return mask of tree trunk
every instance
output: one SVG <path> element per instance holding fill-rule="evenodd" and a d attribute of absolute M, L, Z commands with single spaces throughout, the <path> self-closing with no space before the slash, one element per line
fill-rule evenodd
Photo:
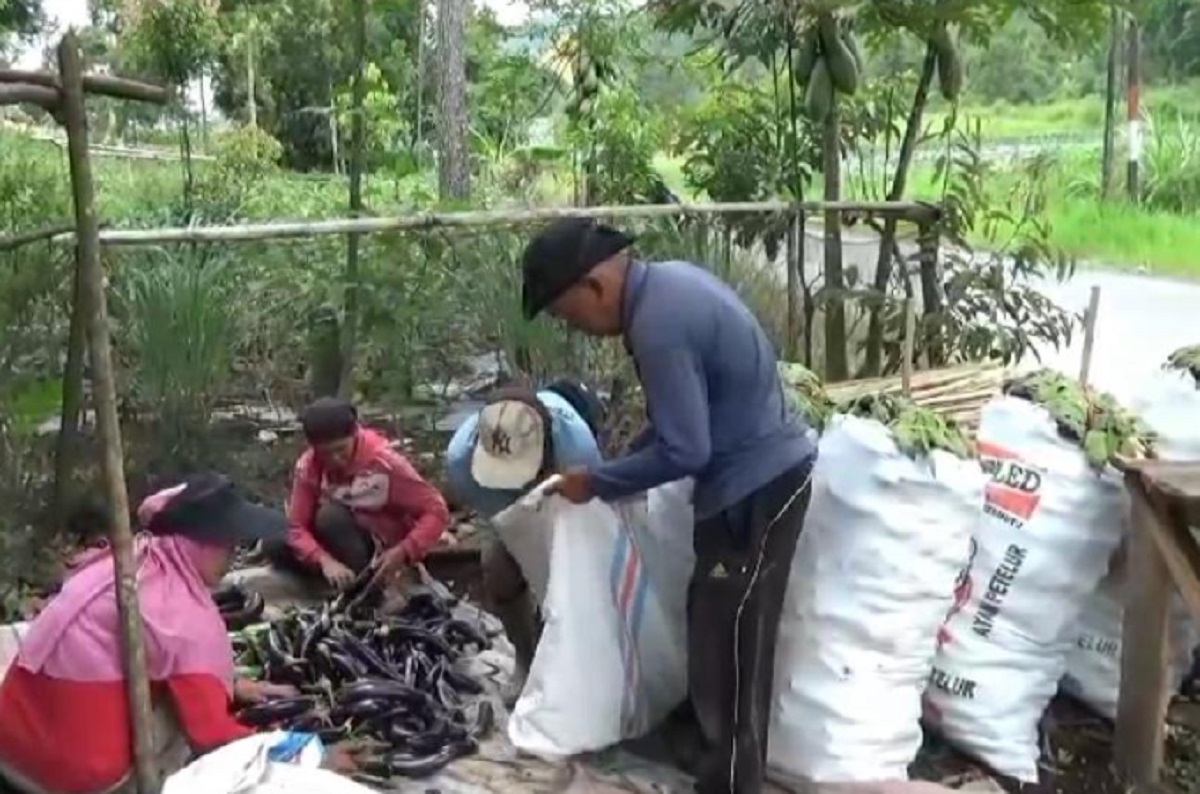
<path fill-rule="evenodd" d="M 349 170 L 349 207 L 351 217 L 360 217 L 362 210 L 362 182 L 365 146 L 365 122 L 363 108 L 365 97 L 366 38 L 366 0 L 355 0 L 355 48 L 356 68 L 352 92 L 351 141 L 351 156 Z M 359 234 L 348 234 L 347 239 L 347 254 L 345 274 L 345 302 L 342 329 L 341 362 L 342 368 L 338 391 L 339 395 L 348 399 L 353 396 L 353 377 L 358 320 L 359 284 L 359 253 L 361 238 Z"/>
<path fill-rule="evenodd" d="M 824 256 L 825 298 L 825 350 L 824 371 L 825 381 L 836 382 L 848 379 L 845 308 L 842 292 L 845 288 L 843 268 L 842 221 L 840 212 L 832 210 L 825 213 Z M 839 201 L 841 192 L 840 123 L 839 97 L 835 96 L 824 124 L 823 142 L 824 200 Z"/>
<path fill-rule="evenodd" d="M 897 226 L 896 218 L 890 215 L 884 219 L 884 229 L 880 241 L 874 285 L 880 304 L 870 307 L 866 352 L 861 377 L 873 377 L 882 375 L 883 317 L 892 270 Z M 936 70 L 936 51 L 932 46 L 928 46 L 904 132 L 892 181 L 887 197 L 887 201 L 901 201 L 906 189 L 907 179 L 918 144 L 923 123 L 923 114 L 927 104 L 934 74 Z"/>
<path fill-rule="evenodd" d="M 255 89 L 256 81 L 254 51 L 253 26 L 246 33 L 246 55 L 247 115 L 249 127 L 255 128 L 258 126 L 256 94 Z"/>
<path fill-rule="evenodd" d="M 439 120 L 439 186 L 441 199 L 467 199 L 470 195 L 470 171 L 468 141 L 469 128 L 465 61 L 467 0 L 438 0 Z"/>
<path fill-rule="evenodd" d="M 1111 31 L 1107 63 L 1104 132 L 1102 160 L 1101 189 L 1102 198 L 1107 199 L 1111 193 L 1115 148 L 1115 117 L 1116 113 L 1118 66 L 1120 43 L 1120 27 L 1121 13 L 1115 6 L 1111 12 L 1110 19 Z"/>

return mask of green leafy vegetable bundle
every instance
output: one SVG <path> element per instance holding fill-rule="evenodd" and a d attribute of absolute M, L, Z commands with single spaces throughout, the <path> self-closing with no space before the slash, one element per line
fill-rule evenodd
<path fill-rule="evenodd" d="M 1195 381 L 1198 389 L 1200 389 L 1200 345 L 1193 345 L 1176 350 L 1167 359 L 1164 369 L 1181 371 L 1190 374 Z"/>
<path fill-rule="evenodd" d="M 891 431 L 900 450 L 913 458 L 926 456 L 937 449 L 962 458 L 974 457 L 975 448 L 967 432 L 954 421 L 903 396 L 887 393 L 862 395 L 843 402 L 837 405 L 836 412 L 878 421 Z"/>
<path fill-rule="evenodd" d="M 779 367 L 780 376 L 787 396 L 798 411 L 806 420 L 808 424 L 819 432 L 823 431 L 834 410 L 834 403 L 827 393 L 819 377 L 802 365 L 794 363 L 780 362 Z"/>
<path fill-rule="evenodd" d="M 1004 393 L 1032 402 L 1045 408 L 1053 418 L 1062 437 L 1081 446 L 1090 464 L 1098 468 L 1105 466 L 1116 457 L 1144 457 L 1152 455 L 1154 434 L 1137 416 L 1120 406 L 1111 395 L 1084 387 L 1076 381 L 1052 370 L 1044 369 L 1016 378 L 1006 384 Z"/>

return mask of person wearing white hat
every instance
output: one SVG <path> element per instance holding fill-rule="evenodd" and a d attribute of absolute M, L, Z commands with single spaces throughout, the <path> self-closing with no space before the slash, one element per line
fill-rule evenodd
<path fill-rule="evenodd" d="M 451 500 L 475 510 L 483 519 L 490 519 L 556 471 L 571 465 L 598 465 L 601 461 L 599 439 L 605 409 L 593 391 L 579 381 L 561 380 L 537 391 L 529 388 L 509 388 L 498 391 L 478 413 L 468 418 L 453 435 L 446 453 L 447 479 L 446 488 Z M 525 578 L 517 562 L 495 535 L 483 550 L 483 581 L 487 608 L 500 618 L 517 652 L 518 679 L 527 674 L 541 629 Z"/>

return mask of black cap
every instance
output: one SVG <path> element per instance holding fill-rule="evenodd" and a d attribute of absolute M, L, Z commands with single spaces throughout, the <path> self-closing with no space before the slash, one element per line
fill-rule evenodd
<path fill-rule="evenodd" d="M 282 512 L 250 503 L 239 494 L 229 479 L 219 474 L 208 473 L 191 476 L 185 481 L 183 489 L 172 497 L 148 522 L 147 530 L 154 535 L 180 535 L 198 540 L 236 545 L 281 538 L 286 534 L 287 520 Z"/>
<path fill-rule="evenodd" d="M 353 404 L 343 399 L 331 397 L 323 397 L 314 401 L 301 414 L 300 421 L 306 438 L 310 444 L 321 444 L 346 438 L 354 434 L 358 425 L 358 414 Z"/>
<path fill-rule="evenodd" d="M 634 238 L 606 225 L 585 218 L 566 218 L 552 222 L 529 243 L 523 254 L 523 274 L 522 305 L 525 318 L 532 319 L 566 291 L 577 283 L 597 265 L 632 245 Z"/>
<path fill-rule="evenodd" d="M 573 379 L 560 379 L 553 382 L 546 387 L 548 391 L 553 391 L 567 401 L 585 422 L 594 436 L 599 440 L 602 432 L 606 414 L 604 403 L 598 395 L 582 381 Z"/>

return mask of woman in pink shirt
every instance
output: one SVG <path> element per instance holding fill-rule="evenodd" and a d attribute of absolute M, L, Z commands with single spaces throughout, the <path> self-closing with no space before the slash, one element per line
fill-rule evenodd
<path fill-rule="evenodd" d="M 347 586 L 359 572 L 374 564 L 382 576 L 421 560 L 440 539 L 449 525 L 450 515 L 445 499 L 382 434 L 361 425 L 354 405 L 336 398 L 320 398 L 303 411 L 301 423 L 308 445 L 295 466 L 288 512 L 288 532 L 286 542 L 266 544 L 267 556 L 277 568 L 313 575 L 317 573 L 336 589 Z"/>

